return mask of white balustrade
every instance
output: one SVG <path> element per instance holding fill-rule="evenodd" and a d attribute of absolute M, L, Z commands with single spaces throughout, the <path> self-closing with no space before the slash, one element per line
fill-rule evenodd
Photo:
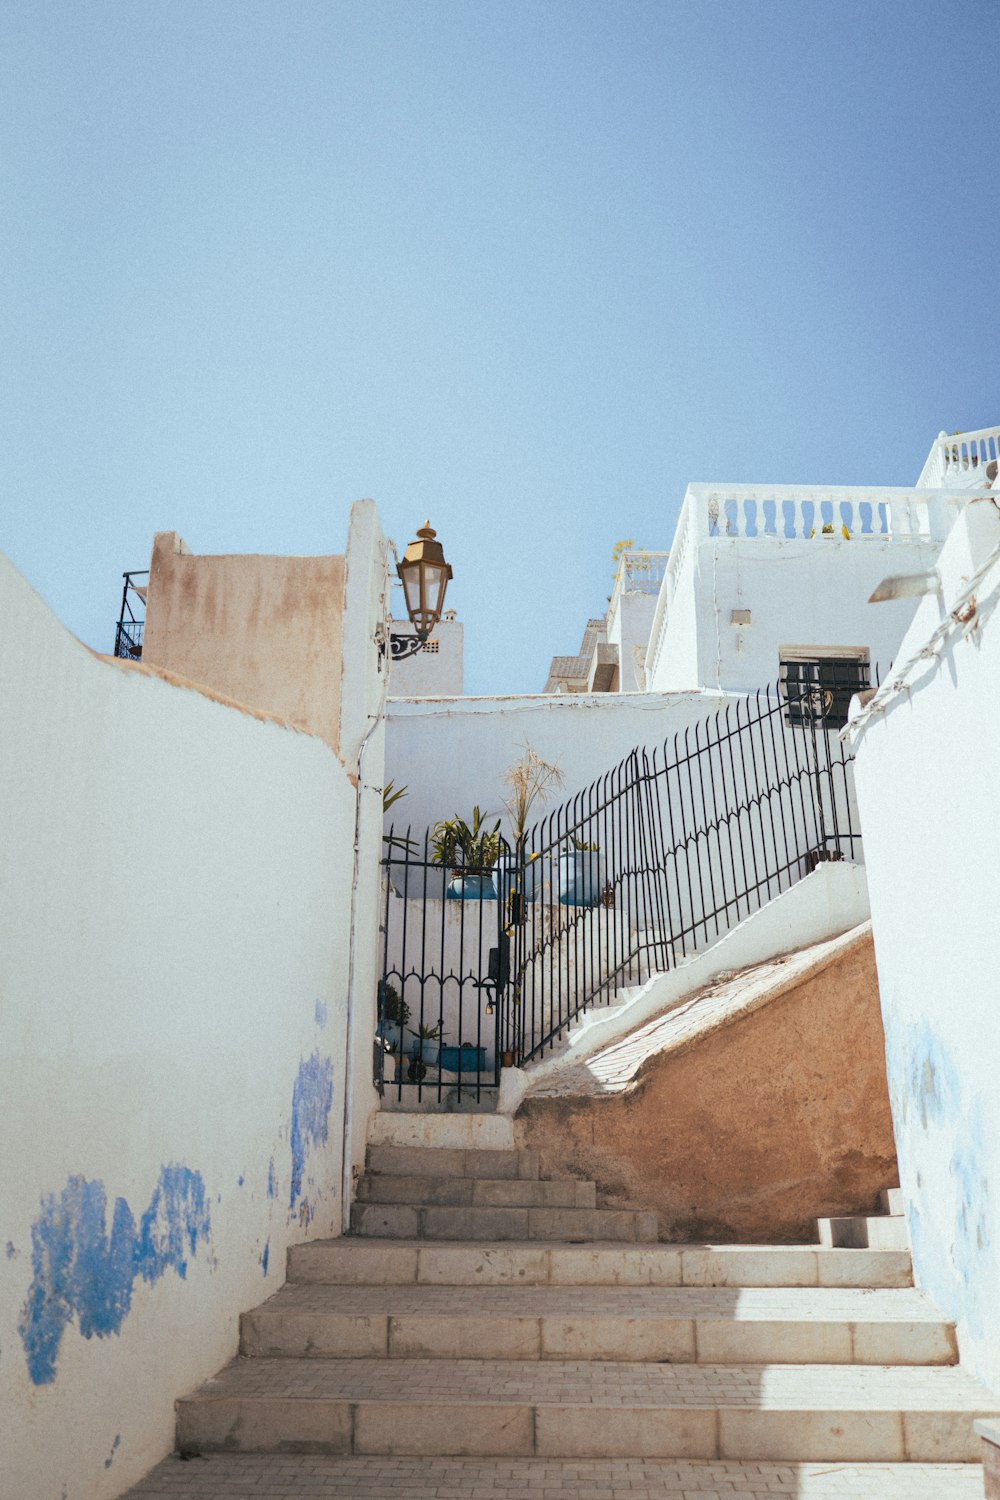
<path fill-rule="evenodd" d="M 646 664 L 649 677 L 655 672 L 667 627 L 670 608 L 693 546 L 710 541 L 738 540 L 764 546 L 807 539 L 818 545 L 836 543 L 856 545 L 925 542 L 943 543 L 959 511 L 969 500 L 969 489 L 868 487 L 806 487 L 790 485 L 717 485 L 689 484 L 677 525 L 654 618 Z"/>
<path fill-rule="evenodd" d="M 665 571 L 669 554 L 665 551 L 649 551 L 635 549 L 625 551 L 621 555 L 608 611 L 609 620 L 614 616 L 623 592 L 639 592 L 653 595 L 658 594 Z"/>
<path fill-rule="evenodd" d="M 714 538 L 733 538 L 776 542 L 807 539 L 893 542 L 944 541 L 957 512 L 968 499 L 967 491 L 951 493 L 937 489 L 922 489 L 772 486 L 721 486 L 697 484 L 689 486 L 684 509 L 690 504 L 692 521 L 699 541 Z"/>
<path fill-rule="evenodd" d="M 1000 461 L 1000 425 L 965 433 L 941 434 L 934 444 L 920 477 L 919 484 L 937 483 L 943 485 L 980 480 L 985 487 L 987 481 L 985 471 L 989 463 Z"/>

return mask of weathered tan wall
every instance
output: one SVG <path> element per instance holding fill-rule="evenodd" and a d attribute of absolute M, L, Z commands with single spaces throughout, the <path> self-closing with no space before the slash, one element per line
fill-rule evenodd
<path fill-rule="evenodd" d="M 252 555 L 192 556 L 176 533 L 160 533 L 155 536 L 150 568 L 143 650 L 144 662 L 170 671 L 255 708 L 263 709 L 304 726 L 339 751 L 345 560 L 343 556 L 286 557 Z"/>
<path fill-rule="evenodd" d="M 610 1095 L 527 1098 L 515 1121 L 520 1144 L 540 1149 L 543 1176 L 573 1173 L 596 1179 L 603 1201 L 641 1204 L 659 1211 L 661 1238 L 674 1240 L 815 1241 L 817 1216 L 874 1209 L 879 1189 L 896 1183 L 895 1151 L 886 1082 L 884 1042 L 872 941 L 869 932 L 841 951 L 831 962 L 714 1029 L 647 1058 L 627 1091 Z"/>

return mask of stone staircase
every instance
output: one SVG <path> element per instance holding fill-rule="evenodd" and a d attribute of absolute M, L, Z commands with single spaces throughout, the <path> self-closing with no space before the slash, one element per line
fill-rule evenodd
<path fill-rule="evenodd" d="M 882 1191 L 881 1198 L 883 1213 L 877 1216 L 849 1216 L 818 1219 L 819 1242 L 825 1247 L 910 1250 L 910 1243 L 901 1190 L 894 1188 Z"/>
<path fill-rule="evenodd" d="M 526 1482 L 587 1495 L 592 1465 L 627 1464 L 631 1495 L 648 1465 L 674 1464 L 701 1476 L 673 1492 L 656 1479 L 657 1496 L 742 1493 L 739 1471 L 763 1473 L 778 1494 L 828 1493 L 778 1487 L 782 1465 L 858 1477 L 829 1493 L 934 1500 L 973 1495 L 979 1449 L 972 1421 L 995 1413 L 997 1403 L 958 1367 L 954 1330 L 912 1285 L 907 1249 L 824 1246 L 681 1246 L 655 1243 L 653 1215 L 598 1208 L 593 1183 L 543 1180 L 535 1153 L 515 1150 L 511 1122 L 499 1117 L 382 1115 L 376 1125 L 349 1238 L 301 1245 L 290 1251 L 286 1286 L 241 1320 L 240 1355 L 176 1408 L 179 1453 L 258 1455 L 262 1467 L 245 1492 L 259 1494 L 269 1455 L 338 1455 L 357 1472 L 358 1493 L 374 1494 L 359 1465 L 403 1464 L 454 1494 L 491 1493 L 488 1465 L 517 1460 Z M 733 1473 L 712 1490 L 711 1475 L 728 1467 Z M 153 1475 L 134 1494 L 154 1496 Z M 456 1477 L 459 1459 L 471 1466 L 467 1478 Z"/>

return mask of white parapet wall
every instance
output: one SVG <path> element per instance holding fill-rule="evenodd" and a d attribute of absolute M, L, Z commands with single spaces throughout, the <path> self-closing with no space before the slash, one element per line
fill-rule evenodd
<path fill-rule="evenodd" d="M 654 1018 L 673 1009 L 724 974 L 733 973 L 850 931 L 869 919 L 869 906 L 865 869 L 861 865 L 843 862 L 826 862 L 731 929 L 723 938 L 665 973 L 656 974 L 617 1005 L 588 1012 L 569 1030 L 564 1047 L 526 1070 L 508 1069 L 502 1074 L 501 1111 L 511 1114 L 535 1083 L 550 1083 L 562 1069 L 574 1066 Z"/>
<path fill-rule="evenodd" d="M 917 1282 L 956 1323 L 962 1358 L 993 1390 L 1000 1391 L 1000 990 L 997 974 L 997 905 L 1000 886 L 1000 814 L 997 789 L 997 751 L 1000 735 L 1000 512 L 992 498 L 971 499 L 940 556 L 941 593 L 924 598 L 883 690 L 858 712 L 845 733 L 855 749 L 857 790 L 865 832 L 875 945 L 887 1048 L 887 1068 L 903 1193 Z"/>
<path fill-rule="evenodd" d="M 715 692 L 596 694 L 479 698 L 389 699 L 386 736 L 386 777 L 408 787 L 408 795 L 391 810 L 390 819 L 398 828 L 409 826 L 418 838 L 439 819 L 457 815 L 470 819 L 474 804 L 492 818 L 503 815 L 505 827 L 503 773 L 531 746 L 546 760 L 558 764 L 565 778 L 563 789 L 532 810 L 532 822 L 612 768 L 636 746 L 660 744 L 705 719 L 727 703 L 726 695 Z"/>
<path fill-rule="evenodd" d="M 323 740 L 144 669 L 100 659 L 70 637 L 5 559 L 0 557 L 0 1084 L 4 1124 L 0 1139 L 0 1403 L 4 1412 L 0 1488 L 3 1497 L 102 1500 L 119 1495 L 173 1446 L 174 1402 L 236 1353 L 239 1314 L 281 1284 L 289 1244 L 341 1231 L 346 1024 L 356 792 L 349 771 Z M 370 1071 L 374 973 L 371 953 L 359 968 L 371 996 L 354 1045 Z M 374 946 L 376 877 L 355 921 Z M 353 1132 L 365 1136 L 365 1093 L 359 1091 Z"/>

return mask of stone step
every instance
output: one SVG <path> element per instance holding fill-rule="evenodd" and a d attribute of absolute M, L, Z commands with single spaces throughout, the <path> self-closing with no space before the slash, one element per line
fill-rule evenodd
<path fill-rule="evenodd" d="M 597 1205 L 595 1183 L 572 1179 L 547 1181 L 506 1178 L 499 1179 L 368 1174 L 358 1182 L 357 1202 L 367 1203 L 441 1206 L 571 1208 L 595 1209 Z"/>
<path fill-rule="evenodd" d="M 587 1208 L 527 1207 L 444 1207 L 354 1202 L 351 1212 L 351 1233 L 364 1237 L 472 1241 L 542 1240 L 584 1244 L 591 1241 L 654 1242 L 658 1239 L 657 1214 L 648 1211 Z"/>
<path fill-rule="evenodd" d="M 533 1243 L 482 1244 L 474 1243 L 429 1244 L 415 1240 L 386 1243 L 357 1237 L 305 1243 L 290 1248 L 288 1258 L 289 1281 L 347 1285 L 558 1286 L 626 1286 L 815 1287 L 904 1288 L 913 1285 L 909 1251 L 823 1249 L 817 1246 L 675 1245 L 576 1245 Z"/>
<path fill-rule="evenodd" d="M 901 1188 L 883 1189 L 880 1193 L 880 1202 L 882 1213 L 886 1215 L 902 1215 L 905 1211 L 903 1196 Z"/>
<path fill-rule="evenodd" d="M 558 1359 L 753 1365 L 765 1363 L 896 1364 L 953 1364 L 957 1357 L 954 1332 L 929 1300 L 914 1290 L 669 1288 L 505 1287 L 418 1286 L 352 1287 L 291 1283 L 241 1319 L 241 1352 L 246 1356 L 458 1359 L 482 1357 L 486 1347 L 496 1359 Z"/>
<path fill-rule="evenodd" d="M 536 1150 L 491 1150 L 435 1148 L 384 1145 L 369 1146 L 367 1154 L 367 1172 L 394 1176 L 486 1178 L 491 1180 L 506 1179 L 536 1180 L 539 1176 L 539 1157 Z"/>
<path fill-rule="evenodd" d="M 516 1150 L 512 1117 L 494 1114 L 454 1113 L 389 1112 L 381 1110 L 371 1118 L 368 1129 L 368 1146 L 391 1146 L 469 1150 L 512 1151 Z"/>
<path fill-rule="evenodd" d="M 818 1220 L 819 1239 L 821 1245 L 828 1247 L 882 1250 L 905 1250 L 909 1248 L 909 1236 L 907 1222 L 903 1216 L 845 1216 Z"/>
<path fill-rule="evenodd" d="M 214 1450 L 574 1458 L 657 1457 L 835 1462 L 974 1462 L 980 1455 L 973 1420 L 996 1415 L 997 1401 L 959 1369 L 827 1365 L 713 1366 L 572 1361 L 240 1358 L 177 1406 L 178 1447 L 182 1455 Z"/>
<path fill-rule="evenodd" d="M 316 1455 L 297 1460 L 293 1455 L 215 1454 L 200 1463 L 184 1463 L 172 1455 L 126 1495 L 123 1500 L 239 1500 L 252 1496 L 270 1500 L 297 1493 L 315 1500 L 436 1500 L 445 1494 L 456 1500 L 537 1500 L 544 1496 L 573 1500 L 584 1494 L 591 1500 L 712 1500 L 723 1496 L 736 1500 L 874 1500 L 983 1500 L 983 1469 L 977 1464 L 786 1464 L 749 1461 L 644 1459 L 587 1461 L 584 1489 L 577 1461 L 525 1458 L 503 1459 Z"/>

